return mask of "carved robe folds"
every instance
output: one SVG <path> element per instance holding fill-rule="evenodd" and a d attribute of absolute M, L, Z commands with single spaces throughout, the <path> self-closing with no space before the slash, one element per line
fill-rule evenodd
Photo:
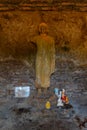
<path fill-rule="evenodd" d="M 51 37 L 47 35 L 43 36 L 44 35 L 38 35 L 40 36 L 36 36 L 34 39 L 35 44 L 36 42 L 37 48 L 36 63 L 36 83 L 40 85 L 42 89 L 43 88 L 48 88 L 50 85 L 50 77 L 53 72 L 54 72 L 55 66 L 55 48 L 54 39 Z"/>

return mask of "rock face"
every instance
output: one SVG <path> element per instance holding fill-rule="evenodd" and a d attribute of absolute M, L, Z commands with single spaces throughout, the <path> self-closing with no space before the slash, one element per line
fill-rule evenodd
<path fill-rule="evenodd" d="M 12 11 L 0 12 L 0 56 L 3 57 L 13 56 L 14 57 L 29 57 L 31 60 L 33 55 L 34 57 L 36 53 L 36 46 L 33 45 L 30 41 L 30 39 L 34 36 L 38 35 L 38 25 L 43 21 L 47 23 L 49 27 L 49 35 L 53 37 L 54 37 L 56 46 L 56 54 L 57 56 L 60 52 L 62 54 L 60 55 L 65 55 L 65 53 L 73 58 L 78 60 L 79 59 L 83 61 L 87 61 L 85 59 L 87 56 L 87 40 L 86 36 L 87 28 L 87 19 L 86 12 L 76 12 L 75 10 L 73 11 L 64 11 L 60 12 L 56 11 L 31 11 L 22 11 L 14 10 L 16 11 Z"/>
<path fill-rule="evenodd" d="M 56 60 L 56 71 L 53 76 L 52 74 L 51 80 L 51 84 L 50 89 L 45 93 L 40 94 L 39 96 L 35 88 L 34 81 L 35 83 L 35 72 L 31 65 L 27 66 L 28 65 L 24 62 L 17 60 L 13 59 L 13 60 L 9 59 L 9 60 L 0 61 L 0 130 L 20 130 L 18 129 L 25 130 L 36 130 L 42 130 L 46 129 L 57 130 L 58 128 L 61 130 L 79 130 L 79 128 L 85 129 L 86 130 L 87 128 L 85 128 L 87 124 L 87 65 L 81 66 L 77 66 L 72 60 L 61 58 L 63 57 L 58 57 Z M 54 93 L 54 88 L 63 89 L 63 87 L 66 91 L 68 98 L 69 96 L 69 101 L 73 108 L 69 109 L 65 109 L 57 108 L 57 100 L 58 100 Z M 14 94 L 15 92 L 14 91 L 16 86 L 30 86 L 30 96 L 27 98 L 15 98 Z M 51 109 L 47 110 L 45 107 L 46 101 L 50 101 L 51 105 Z"/>
<path fill-rule="evenodd" d="M 61 55 L 68 56 L 72 59 L 74 60 L 78 60 L 83 63 L 84 62 L 86 62 L 87 52 L 87 15 L 86 8 L 87 6 L 86 1 L 82 1 L 82 3 L 79 1 L 75 3 L 75 0 L 70 0 L 72 1 L 65 0 L 60 3 L 59 1 L 53 0 L 44 0 L 42 1 L 38 0 L 36 3 L 36 0 L 24 0 L 26 1 L 18 0 L 12 0 L 14 1 L 8 0 L 0 0 L 0 51 L 0 57 L 2 58 L 11 56 L 14 57 L 21 57 L 23 58 L 28 57 L 29 61 L 34 63 L 34 61 L 36 54 L 36 46 L 33 45 L 30 41 L 31 38 L 37 35 L 38 35 L 38 26 L 41 22 L 45 22 L 48 24 L 49 28 L 49 35 L 53 37 L 54 37 L 56 46 L 56 56 L 58 56 L 59 52 Z"/>
<path fill-rule="evenodd" d="M 37 0 L 12 0 L 14 1 L 10 0 L 0 0 L 1 3 L 7 3 L 5 2 L 13 4 L 11 3 L 17 3 L 15 4 L 20 3 L 25 3 L 38 2 L 39 3 L 40 2 L 45 3 L 43 2 L 47 3 L 51 2 L 55 3 L 58 2 L 59 4 L 60 0 L 41 0 L 43 1 Z M 62 2 L 74 2 L 72 3 L 77 2 L 86 3 L 87 1 L 87 0 L 82 0 L 84 1 L 78 0 L 79 1 L 73 0 L 62 0 Z"/>
<path fill-rule="evenodd" d="M 18 129 L 24 130 L 26 127 L 26 130 L 42 130 L 46 129 L 55 130 L 59 128 L 61 130 L 78 130 L 82 128 L 86 130 L 87 122 L 87 14 L 86 10 L 87 6 L 86 4 L 86 0 L 78 0 L 78 2 L 75 0 L 63 0 L 60 4 L 60 0 L 38 0 L 36 3 L 36 0 L 0 0 L 0 130 L 14 130 Z M 38 26 L 42 21 L 48 24 L 49 30 L 48 34 L 53 37 L 55 41 L 56 55 L 56 64 L 55 73 L 51 77 L 51 86 L 47 93 L 42 93 L 39 97 L 35 87 L 35 62 L 37 47 L 30 41 L 34 36 L 38 35 Z M 57 102 L 57 98 L 54 94 L 54 88 L 56 87 L 60 89 L 64 88 L 69 98 L 69 100 L 73 108 L 69 110 L 62 109 L 58 109 L 56 106 Z M 31 90 L 30 97 L 25 99 L 15 98 L 14 90 L 16 86 L 30 86 Z M 51 103 L 51 109 L 46 111 L 45 107 L 45 103 L 49 100 Z M 65 1 L 67 3 L 61 3 Z"/>

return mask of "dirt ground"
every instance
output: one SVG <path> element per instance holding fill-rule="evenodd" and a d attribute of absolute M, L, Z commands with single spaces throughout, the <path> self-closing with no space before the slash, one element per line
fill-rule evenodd
<path fill-rule="evenodd" d="M 25 130 L 55 130 L 87 130 L 87 64 L 82 65 L 78 64 L 76 64 L 71 60 L 57 57 L 56 62 L 56 67 L 55 72 L 51 77 L 51 85 L 49 89 L 46 93 L 42 92 L 39 96 L 38 94 L 34 84 L 35 78 L 35 71 L 34 67 L 26 61 L 22 61 L 14 59 L 10 59 L 2 60 L 0 62 L 0 130 L 20 130 L 18 129 Z M 54 93 L 54 88 L 65 89 L 67 94 L 69 98 L 69 101 L 72 106 L 73 107 L 69 109 L 65 108 L 58 108 L 57 105 L 57 98 Z M 17 87 L 18 86 L 30 86 L 30 96 L 27 98 L 16 98 L 14 94 L 15 87 Z M 46 101 L 50 101 L 51 105 L 51 107 L 48 111 L 45 107 Z"/>

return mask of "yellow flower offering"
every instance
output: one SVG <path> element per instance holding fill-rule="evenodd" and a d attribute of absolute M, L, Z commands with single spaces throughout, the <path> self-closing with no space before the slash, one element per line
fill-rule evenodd
<path fill-rule="evenodd" d="M 51 105 L 49 101 L 47 101 L 45 105 L 46 109 L 50 109 L 51 107 Z"/>

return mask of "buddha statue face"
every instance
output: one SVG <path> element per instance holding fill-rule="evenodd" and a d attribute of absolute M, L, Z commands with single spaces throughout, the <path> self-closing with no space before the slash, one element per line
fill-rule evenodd
<path fill-rule="evenodd" d="M 46 23 L 41 23 L 39 26 L 39 33 L 42 34 L 47 34 L 48 32 L 48 27 Z"/>

